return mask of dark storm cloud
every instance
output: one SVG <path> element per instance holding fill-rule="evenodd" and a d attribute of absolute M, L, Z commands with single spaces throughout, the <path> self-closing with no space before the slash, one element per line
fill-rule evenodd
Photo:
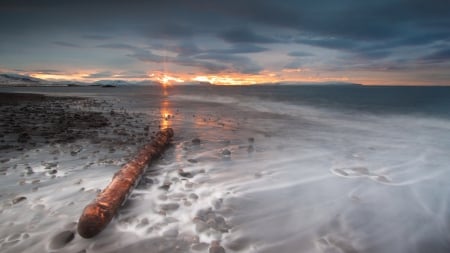
<path fill-rule="evenodd" d="M 126 50 L 130 52 L 127 56 L 131 57 L 143 62 L 154 62 L 159 63 L 163 61 L 164 61 L 164 57 L 153 53 L 151 51 L 137 47 L 132 45 L 121 43 L 113 43 L 109 44 L 104 44 L 96 46 L 99 48 L 111 49 L 122 50 Z"/>
<path fill-rule="evenodd" d="M 298 69 L 302 67 L 303 66 L 303 62 L 301 60 L 295 59 L 297 60 L 294 60 L 290 62 L 283 67 L 283 69 Z"/>
<path fill-rule="evenodd" d="M 128 44 L 120 43 L 112 43 L 108 44 L 103 44 L 96 46 L 100 48 L 115 49 L 121 49 L 134 50 L 138 50 L 138 48 L 134 46 Z"/>
<path fill-rule="evenodd" d="M 444 48 L 446 49 L 439 50 L 432 53 L 422 58 L 422 60 L 423 60 L 431 62 L 446 62 L 450 61 L 450 48 Z"/>
<path fill-rule="evenodd" d="M 202 52 L 202 50 L 194 43 L 189 41 L 185 41 L 173 46 L 160 46 L 157 48 L 170 51 L 178 54 L 178 56 L 190 56 L 198 54 Z"/>
<path fill-rule="evenodd" d="M 112 38 L 111 36 L 99 35 L 83 35 L 82 38 L 92 40 L 100 41 L 107 40 Z"/>
<path fill-rule="evenodd" d="M 294 51 L 287 54 L 290 56 L 295 57 L 303 57 L 314 56 L 314 54 L 306 52 L 298 51 Z"/>
<path fill-rule="evenodd" d="M 155 54 L 147 50 L 133 50 L 134 52 L 130 54 L 126 55 L 128 56 L 139 60 L 140 61 L 145 62 L 149 62 L 160 63 L 166 60 L 166 58 L 162 56 L 158 55 Z"/>
<path fill-rule="evenodd" d="M 208 51 L 212 53 L 231 54 L 242 54 L 257 53 L 264 52 L 270 50 L 267 48 L 258 46 L 251 44 L 246 43 L 243 43 L 239 44 L 234 44 L 232 48 L 224 49 L 215 49 Z"/>
<path fill-rule="evenodd" d="M 319 38 L 317 39 L 300 39 L 296 40 L 297 43 L 315 46 L 332 49 L 347 50 L 349 50 L 357 47 L 359 45 L 354 41 L 346 39 L 332 38 Z"/>
<path fill-rule="evenodd" d="M 215 74 L 223 72 L 230 69 L 227 65 L 219 63 L 203 60 L 194 59 L 190 57 L 179 56 L 170 60 L 170 62 L 176 63 L 183 66 L 192 67 L 196 67 L 201 69 L 205 71 L 210 74 Z"/>
<path fill-rule="evenodd" d="M 220 36 L 224 39 L 231 42 L 258 42 L 262 43 L 273 42 L 273 38 L 262 36 L 252 29 L 252 25 L 257 24 L 289 28 L 318 35 L 327 35 L 359 40 L 378 40 L 402 37 L 414 31 L 428 29 L 440 30 L 447 33 L 450 22 L 448 15 L 450 3 L 446 0 L 396 0 L 362 1 L 344 0 L 340 1 L 330 0 L 319 1 L 313 0 L 293 0 L 277 1 L 273 0 L 223 1 L 191 1 L 187 0 L 161 1 L 61 1 L 52 0 L 42 1 L 1 1 L 0 6 L 3 12 L 8 12 L 10 17 L 14 14 L 29 14 L 33 17 L 38 16 L 42 18 L 30 22 L 20 22 L 16 18 L 12 25 L 34 27 L 56 20 L 60 21 L 53 26 L 82 26 L 90 24 L 101 25 L 112 23 L 130 27 L 134 26 L 156 36 L 179 37 L 193 36 L 200 30 L 219 31 Z M 220 31 L 224 20 L 230 25 L 246 24 L 247 28 L 234 28 L 225 32 Z"/>
<path fill-rule="evenodd" d="M 53 44 L 64 47 L 73 48 L 81 48 L 81 46 L 80 45 L 68 42 L 60 41 L 57 41 L 53 42 Z"/>
<path fill-rule="evenodd" d="M 354 60 L 380 61 L 387 66 L 395 65 L 401 59 L 419 60 L 415 64 L 439 65 L 450 61 L 448 50 L 450 43 L 450 0 L 381 0 L 375 1 L 337 0 L 248 0 L 244 1 L 178 0 L 167 1 L 161 0 L 150 1 L 136 0 L 125 1 L 87 0 L 70 1 L 52 0 L 5 0 L 0 2 L 0 29 L 3 35 L 0 41 L 0 64 L 8 64 L 1 59 L 16 46 L 19 52 L 24 47 L 30 51 L 35 49 L 35 41 L 43 41 L 66 48 L 71 52 L 77 49 L 84 50 L 91 43 L 101 43 L 93 53 L 104 54 L 99 57 L 93 56 L 90 60 L 100 64 L 106 53 L 133 59 L 137 61 L 159 63 L 168 60 L 182 66 L 194 66 L 210 72 L 237 71 L 245 73 L 257 73 L 266 67 L 255 63 L 259 53 L 275 51 L 271 56 L 285 56 L 284 62 L 303 57 L 316 58 L 332 50 L 339 59 L 338 64 L 358 67 L 360 63 L 353 65 Z M 416 49 L 422 56 L 410 57 L 399 50 L 406 47 Z M 287 65 L 297 67 L 307 63 L 294 60 Z M 169 52 L 170 57 L 161 57 L 161 51 Z M 418 67 L 408 62 L 412 70 Z M 10 68 L 25 67 L 25 63 Z M 42 53 L 42 59 L 51 58 Z M 326 66 L 330 69 L 342 66 Z M 107 49 L 116 50 L 110 53 Z"/>
<path fill-rule="evenodd" d="M 195 34 L 194 30 L 190 27 L 184 24 L 179 24 L 171 22 L 167 22 L 169 23 L 160 23 L 156 26 L 150 27 L 144 29 L 143 32 L 147 34 L 147 36 L 151 38 L 170 39 L 174 39 L 187 38 L 191 37 Z"/>
<path fill-rule="evenodd" d="M 243 56 L 239 56 L 231 54 L 209 53 L 207 54 L 203 54 L 195 57 L 198 59 L 202 59 L 218 61 L 218 62 L 231 65 L 230 66 L 230 68 L 237 72 L 249 74 L 254 74 L 259 73 L 262 69 L 262 67 L 261 67 L 252 61 L 248 58 Z"/>
<path fill-rule="evenodd" d="M 227 42 L 234 43 L 273 43 L 278 41 L 275 39 L 257 34 L 253 31 L 249 29 L 245 28 L 237 28 L 225 31 L 218 34 L 218 37 L 221 38 Z"/>

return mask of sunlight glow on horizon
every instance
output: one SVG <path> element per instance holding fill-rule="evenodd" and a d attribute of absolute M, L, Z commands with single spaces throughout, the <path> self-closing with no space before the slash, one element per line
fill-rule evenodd
<path fill-rule="evenodd" d="M 342 76 L 331 76 L 317 74 L 310 69 L 282 69 L 281 71 L 273 72 L 265 70 L 257 74 L 227 73 L 210 74 L 204 73 L 185 73 L 165 71 L 148 71 L 146 75 L 142 77 L 130 78 L 123 78 L 121 74 L 112 74 L 108 77 L 102 77 L 94 78 L 91 76 L 99 71 L 97 70 L 81 70 L 74 72 L 46 73 L 41 72 L 27 73 L 22 74 L 49 81 L 81 82 L 90 83 L 102 80 L 119 80 L 133 82 L 151 81 L 159 83 L 166 86 L 181 84 L 196 84 L 207 83 L 215 85 L 251 85 L 264 84 L 287 83 L 322 83 L 343 82 L 356 83 L 366 85 L 424 85 L 423 83 L 404 80 L 389 76 L 381 76 L 376 77 L 370 76 L 365 73 L 355 73 L 354 77 Z"/>
<path fill-rule="evenodd" d="M 29 76 L 50 81 L 68 81 L 93 82 L 101 80 L 112 80 L 135 81 L 153 81 L 158 82 L 165 86 L 176 84 L 189 83 L 208 83 L 216 85 L 241 85 L 266 84 L 284 82 L 317 82 L 340 81 L 349 81 L 349 79 L 345 77 L 329 78 L 325 77 L 319 78 L 303 76 L 299 76 L 301 71 L 283 71 L 280 73 L 265 71 L 259 74 L 246 74 L 236 73 L 214 74 L 189 74 L 162 72 L 155 72 L 148 74 L 148 78 L 120 78 L 120 75 L 111 75 L 111 77 L 99 78 L 93 78 L 89 76 L 96 72 L 88 71 L 82 71 L 84 72 L 72 73 L 30 73 Z"/>

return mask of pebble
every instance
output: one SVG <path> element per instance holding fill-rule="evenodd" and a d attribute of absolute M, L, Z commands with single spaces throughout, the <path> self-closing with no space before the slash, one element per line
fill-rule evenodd
<path fill-rule="evenodd" d="M 225 249 L 221 246 L 220 247 L 220 242 L 218 241 L 213 241 L 212 240 L 211 245 L 209 249 L 209 253 L 225 253 Z"/>
<path fill-rule="evenodd" d="M 179 220 L 173 217 L 165 217 L 164 220 L 164 222 L 168 224 L 173 223 L 175 223 L 179 221 Z"/>
<path fill-rule="evenodd" d="M 177 203 L 169 203 L 165 204 L 161 204 L 160 207 L 163 211 L 173 211 L 178 209 L 180 205 Z"/>
<path fill-rule="evenodd" d="M 146 226 L 149 225 L 149 221 L 148 218 L 143 218 L 140 222 L 140 223 L 136 225 L 136 228 L 141 228 Z"/>
<path fill-rule="evenodd" d="M 205 231 L 209 228 L 208 224 L 199 218 L 194 218 L 193 223 L 194 221 L 195 226 L 195 230 L 197 233 L 201 233 Z"/>
<path fill-rule="evenodd" d="M 191 195 L 190 193 L 188 197 L 191 199 L 196 200 L 199 198 L 197 194 L 193 193 L 191 193 Z"/>
<path fill-rule="evenodd" d="M 22 201 L 27 199 L 27 198 L 23 196 L 20 196 L 12 200 L 12 203 L 15 204 L 16 204 Z"/>
<path fill-rule="evenodd" d="M 193 177 L 192 173 L 188 172 L 183 171 L 185 170 L 180 169 L 179 171 L 178 169 L 178 175 L 182 177 L 188 178 L 192 178 Z"/>
<path fill-rule="evenodd" d="M 162 235 L 165 237 L 167 237 L 174 238 L 178 236 L 178 232 L 179 233 L 177 228 L 171 228 L 171 229 L 164 231 Z"/>
<path fill-rule="evenodd" d="M 45 163 L 45 169 L 50 169 L 56 167 L 57 167 L 58 163 L 56 162 L 52 163 Z"/>
<path fill-rule="evenodd" d="M 195 159 L 188 159 L 188 162 L 193 163 L 197 163 L 199 162 Z"/>
<path fill-rule="evenodd" d="M 192 140 L 192 144 L 196 145 L 200 145 L 201 141 L 199 138 L 195 138 Z"/>
<path fill-rule="evenodd" d="M 162 183 L 164 184 L 158 188 L 165 190 L 169 190 L 169 189 L 171 185 L 171 183 L 169 182 L 164 182 L 166 183 Z"/>
<path fill-rule="evenodd" d="M 19 134 L 17 141 L 20 143 L 24 143 L 29 141 L 31 138 L 29 134 L 24 132 L 24 133 Z"/>
<path fill-rule="evenodd" d="M 227 243 L 226 244 L 225 246 L 233 251 L 241 251 L 246 249 L 249 245 L 250 240 L 248 238 L 242 237 L 240 238 L 238 238 Z"/>
<path fill-rule="evenodd" d="M 73 240 L 75 236 L 74 232 L 70 231 L 64 231 L 54 236 L 51 240 L 49 245 L 51 249 L 59 249 L 63 247 L 69 243 Z"/>
<path fill-rule="evenodd" d="M 197 251 L 203 251 L 207 249 L 209 245 L 206 243 L 195 243 L 197 244 L 193 244 L 191 247 L 192 250 Z"/>
<path fill-rule="evenodd" d="M 225 149 L 222 151 L 222 155 L 225 156 L 230 156 L 231 155 L 231 151 L 227 149 Z"/>

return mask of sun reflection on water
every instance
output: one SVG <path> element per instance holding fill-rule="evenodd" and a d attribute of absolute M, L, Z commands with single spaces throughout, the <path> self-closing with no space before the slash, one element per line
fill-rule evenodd
<path fill-rule="evenodd" d="M 160 128 L 163 129 L 171 127 L 171 121 L 174 116 L 171 108 L 170 103 L 167 97 L 168 97 L 168 93 L 167 88 L 168 87 L 164 86 L 162 88 L 163 95 L 164 95 L 161 101 L 160 108 Z"/>

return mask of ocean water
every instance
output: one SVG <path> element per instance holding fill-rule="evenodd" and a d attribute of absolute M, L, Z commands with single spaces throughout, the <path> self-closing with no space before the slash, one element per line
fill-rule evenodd
<path fill-rule="evenodd" d="M 7 88 L 8 91 L 40 93 L 58 95 L 85 96 L 108 101 L 119 109 L 146 114 L 152 127 L 172 127 L 175 132 L 173 143 L 162 159 L 149 168 L 144 179 L 114 220 L 99 236 L 88 240 L 72 234 L 81 211 L 95 196 L 95 190 L 105 187 L 116 171 L 113 165 L 82 169 L 85 163 L 94 162 L 94 158 L 70 160 L 71 170 L 52 181 L 46 181 L 36 192 L 16 184 L 14 173 L 2 175 L 0 187 L 3 201 L 0 217 L 2 252 L 209 252 L 211 243 L 221 245 L 226 252 L 325 252 L 329 253 L 428 252 L 450 252 L 450 118 L 450 87 L 375 87 L 353 86 L 257 86 L 235 87 L 198 86 L 126 87 L 105 89 L 94 87 L 46 88 Z M 27 196 L 27 200 L 17 205 L 9 205 L 11 193 Z M 117 170 L 123 160 L 115 156 Z M 182 176 L 179 171 L 190 172 L 189 176 Z M 171 184 L 167 190 L 159 186 Z"/>

